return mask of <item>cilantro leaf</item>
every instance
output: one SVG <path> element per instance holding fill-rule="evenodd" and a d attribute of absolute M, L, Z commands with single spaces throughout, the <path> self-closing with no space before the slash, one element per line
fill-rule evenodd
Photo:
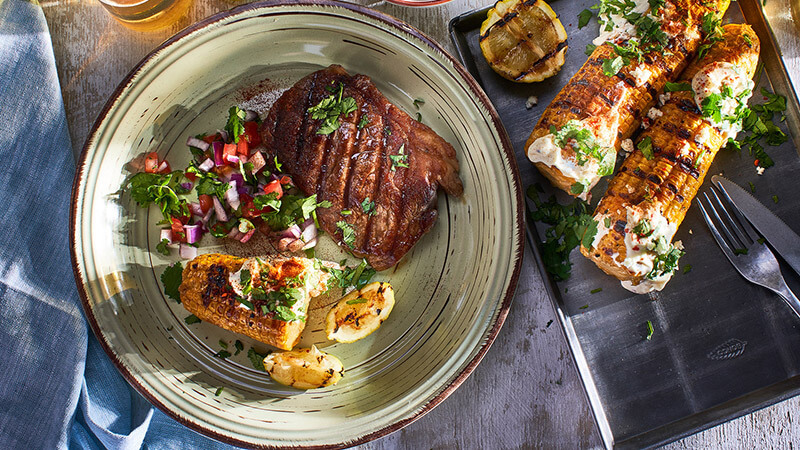
<path fill-rule="evenodd" d="M 409 168 L 408 161 L 408 155 L 404 153 L 404 148 L 405 144 L 402 144 L 398 151 L 398 154 L 394 155 L 388 155 L 392 163 L 391 170 L 394 171 L 396 167 Z"/>
<path fill-rule="evenodd" d="M 583 9 L 578 15 L 578 28 L 581 29 L 586 26 L 589 22 L 593 15 L 591 11 L 587 9 Z"/>
<path fill-rule="evenodd" d="M 366 298 L 358 297 L 357 298 L 350 300 L 346 301 L 345 303 L 349 305 L 358 304 L 362 304 L 367 302 L 368 301 Z"/>
<path fill-rule="evenodd" d="M 603 61 L 602 68 L 603 74 L 609 77 L 614 76 L 620 71 L 624 64 L 622 56 L 618 56 L 613 59 L 606 59 Z"/>
<path fill-rule="evenodd" d="M 169 221 L 171 217 L 181 217 L 191 214 L 187 201 L 179 196 L 188 193 L 188 190 L 181 185 L 188 181 L 180 170 L 166 174 L 148 173 L 138 173 L 131 177 L 123 190 L 127 190 L 133 200 L 143 207 L 154 204 L 159 207 L 165 220 Z"/>
<path fill-rule="evenodd" d="M 166 239 L 162 239 L 156 246 L 156 248 L 157 252 L 162 254 L 169 257 L 170 251 L 168 247 L 169 241 Z"/>
<path fill-rule="evenodd" d="M 246 112 L 236 106 L 232 106 L 229 110 L 229 116 L 226 124 L 225 129 L 229 134 L 229 138 L 233 140 L 234 143 L 238 143 L 241 135 L 244 133 L 244 120 L 246 116 Z"/>
<path fill-rule="evenodd" d="M 654 157 L 654 153 L 652 145 L 652 140 L 650 136 L 648 136 L 643 139 L 637 144 L 637 149 L 639 149 L 647 160 L 652 160 Z"/>
<path fill-rule="evenodd" d="M 311 115 L 312 119 L 321 120 L 323 121 L 316 133 L 324 135 L 331 134 L 339 128 L 340 124 L 339 117 L 343 115 L 346 116 L 358 109 L 354 98 L 350 97 L 342 98 L 344 89 L 344 85 L 340 82 L 338 86 L 338 92 L 334 91 L 333 94 L 323 99 L 316 105 L 307 110 Z"/>
<path fill-rule="evenodd" d="M 182 274 L 183 268 L 181 262 L 176 262 L 176 263 L 166 268 L 161 275 L 160 278 L 164 287 L 164 292 L 166 295 L 179 303 L 181 303 L 179 288 L 182 282 Z"/>
<path fill-rule="evenodd" d="M 342 269 L 330 268 L 322 266 L 322 269 L 329 273 L 331 277 L 328 282 L 329 284 L 343 289 L 352 286 L 359 289 L 369 283 L 376 272 L 363 258 L 361 262 L 358 266 L 352 268 L 341 263 Z"/>
<path fill-rule="evenodd" d="M 361 203 L 361 205 L 363 212 L 369 216 L 375 215 L 376 213 L 375 206 L 375 202 L 374 201 L 370 201 L 370 197 L 366 197 Z"/>
<path fill-rule="evenodd" d="M 184 322 L 188 325 L 190 325 L 202 322 L 198 317 L 193 314 L 190 314 L 190 315 L 184 318 Z"/>
<path fill-rule="evenodd" d="M 666 82 L 664 90 L 666 92 L 693 91 L 691 83 L 687 82 Z"/>
<path fill-rule="evenodd" d="M 339 221 L 335 223 L 337 227 L 342 233 L 342 241 L 349 247 L 353 249 L 356 237 L 354 229 L 352 225 L 344 221 Z"/>
<path fill-rule="evenodd" d="M 257 352 L 252 346 L 248 351 L 248 357 L 252 364 L 255 369 L 263 371 L 266 371 L 264 367 L 263 361 L 272 351 L 268 351 L 264 354 Z"/>

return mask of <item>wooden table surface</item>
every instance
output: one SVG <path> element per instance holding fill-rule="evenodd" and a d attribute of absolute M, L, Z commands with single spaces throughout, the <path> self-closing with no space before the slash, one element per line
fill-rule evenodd
<path fill-rule="evenodd" d="M 533 257 L 526 245 L 525 260 L 515 299 L 501 332 L 483 361 L 461 387 L 434 410 L 407 427 L 382 439 L 363 445 L 364 449 L 406 448 L 596 448 L 602 445 L 569 352 L 537 269 L 532 265 Z M 240 4 L 231 0 L 210 0 L 194 2 L 186 17 L 170 28 L 153 32 L 134 32 L 115 22 L 96 0 L 54 0 L 42 3 L 51 33 L 74 151 L 78 154 L 97 115 L 116 86 L 137 62 L 164 40 L 191 23 Z M 665 448 L 793 448 L 793 443 L 800 442 L 800 425 L 792 412 L 800 410 L 799 396 L 673 443 Z M 492 0 L 455 0 L 444 5 L 426 8 L 408 8 L 382 3 L 374 8 L 404 20 L 423 31 L 452 53 L 454 49 L 448 37 L 447 25 L 451 18 L 469 10 L 490 4 Z"/>

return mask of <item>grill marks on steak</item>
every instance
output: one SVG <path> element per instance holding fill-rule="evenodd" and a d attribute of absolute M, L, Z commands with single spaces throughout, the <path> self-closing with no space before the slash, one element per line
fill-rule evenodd
<path fill-rule="evenodd" d="M 321 226 L 344 246 L 342 232 L 336 225 L 339 221 L 347 222 L 355 230 L 355 240 L 350 250 L 357 256 L 364 257 L 376 270 L 384 270 L 394 265 L 433 225 L 437 217 L 436 200 L 439 185 L 450 195 L 460 196 L 463 192 L 454 148 L 432 130 L 390 103 L 378 90 L 368 76 L 360 75 L 351 76 L 340 66 L 334 65 L 304 77 L 279 98 L 271 109 L 261 128 L 262 138 L 270 158 L 277 156 L 285 172 L 290 174 L 298 188 L 306 195 L 317 194 L 318 201 L 329 200 L 333 206 L 316 210 Z M 323 121 L 312 119 L 307 110 L 332 94 L 325 87 L 338 88 L 340 82 L 344 87 L 343 98 L 354 97 L 358 110 L 348 115 L 339 117 L 340 125 L 338 130 L 328 135 L 315 134 Z M 409 168 L 394 167 L 390 155 L 398 155 L 402 147 Z M 366 214 L 361 207 L 367 197 L 375 206 L 373 215 Z M 342 210 L 351 210 L 351 215 L 341 215 Z M 363 117 L 367 124 L 358 129 Z"/>

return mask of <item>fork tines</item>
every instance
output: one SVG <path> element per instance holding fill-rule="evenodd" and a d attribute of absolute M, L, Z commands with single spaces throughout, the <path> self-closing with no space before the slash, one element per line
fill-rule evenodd
<path fill-rule="evenodd" d="M 724 190 L 719 195 L 717 188 L 712 186 L 709 190 L 711 195 L 703 193 L 707 207 L 702 200 L 698 198 L 698 203 L 705 220 L 715 238 L 726 253 L 740 254 L 744 252 L 758 241 L 759 237 L 755 230 L 734 205 Z M 715 221 L 711 219 L 708 211 L 709 209 Z M 717 229 L 717 223 L 722 232 Z"/>

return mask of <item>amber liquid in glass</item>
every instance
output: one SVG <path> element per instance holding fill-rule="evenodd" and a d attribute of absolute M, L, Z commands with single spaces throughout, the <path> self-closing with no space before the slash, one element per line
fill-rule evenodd
<path fill-rule="evenodd" d="M 139 31 L 150 31 L 167 27 L 175 23 L 184 16 L 192 0 L 100 0 L 100 2 L 112 15 L 116 19 L 126 27 Z"/>

